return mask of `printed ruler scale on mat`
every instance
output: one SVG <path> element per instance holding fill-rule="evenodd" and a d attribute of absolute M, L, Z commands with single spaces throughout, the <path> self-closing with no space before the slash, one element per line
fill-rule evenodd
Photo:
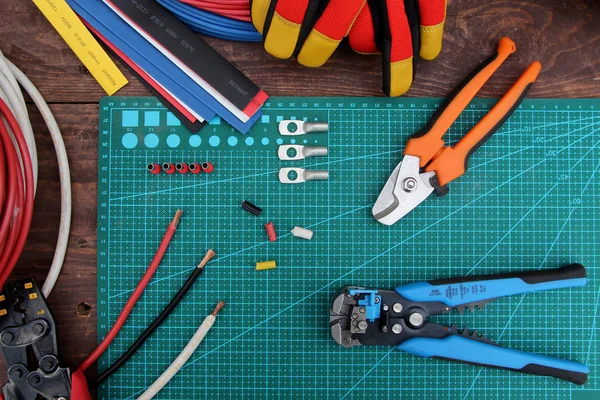
<path fill-rule="evenodd" d="M 173 211 L 180 207 L 186 212 L 163 263 L 119 337 L 98 364 L 101 371 L 119 356 L 168 302 L 208 247 L 218 254 L 179 308 L 126 365 L 99 389 L 99 399 L 136 399 L 178 354 L 218 298 L 229 304 L 192 359 L 157 397 L 161 399 L 319 398 L 342 399 L 385 398 L 422 399 L 539 398 L 588 400 L 600 398 L 600 350 L 598 328 L 600 213 L 600 104 L 597 100 L 527 99 L 508 122 L 472 157 L 469 171 L 450 186 L 449 196 L 429 199 L 391 228 L 381 225 L 371 216 L 371 208 L 391 171 L 400 159 L 408 136 L 425 124 L 440 101 L 436 99 L 318 98 L 273 98 L 264 106 L 264 116 L 244 138 L 221 120 L 214 120 L 196 135 L 191 135 L 153 98 L 107 97 L 100 104 L 98 242 L 98 336 L 105 335 L 151 257 Z M 480 274 L 556 267 L 577 261 L 587 266 L 589 281 L 586 287 L 498 299 L 479 312 L 443 316 L 438 322 L 479 328 L 489 338 L 514 349 L 572 359 L 589 365 L 589 383 L 581 387 L 557 380 L 420 358 L 384 348 L 343 349 L 331 339 L 328 306 L 337 289 L 349 284 L 380 288 L 416 281 Z M 214 162 L 215 170 L 211 175 L 152 175 L 145 170 L 148 162 Z M 329 133 L 292 137 L 278 136 L 277 121 L 296 118 L 329 122 Z M 276 174 L 283 165 L 329 170 L 330 180 L 282 186 Z M 328 146 L 329 156 L 292 162 L 277 159 L 277 145 L 294 143 Z M 452 144 L 489 109 L 495 100 L 477 98 L 448 133 Z M 297 224 L 315 231 L 312 241 L 295 238 L 288 232 Z M 239 206 L 246 199 L 265 209 L 259 218 L 246 212 Z M 263 223 L 274 221 L 280 239 L 268 243 Z M 256 272 L 255 262 L 276 259 L 278 269 Z"/>

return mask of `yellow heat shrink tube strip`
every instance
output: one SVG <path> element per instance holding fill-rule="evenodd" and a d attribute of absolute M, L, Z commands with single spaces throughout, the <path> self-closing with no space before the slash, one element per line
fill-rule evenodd
<path fill-rule="evenodd" d="M 257 262 L 256 265 L 256 269 L 257 271 L 273 269 L 276 268 L 276 263 L 273 259 L 269 261 Z"/>
<path fill-rule="evenodd" d="M 32 0 L 36 5 L 92 75 L 105 91 L 108 95 L 112 95 L 129 82 L 84 25 L 75 13 L 64 0 Z"/>

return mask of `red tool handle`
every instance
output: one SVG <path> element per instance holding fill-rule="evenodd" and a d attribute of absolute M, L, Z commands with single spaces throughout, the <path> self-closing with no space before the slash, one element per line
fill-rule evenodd
<path fill-rule="evenodd" d="M 419 156 L 421 168 L 425 167 L 444 146 L 443 136 L 475 96 L 481 88 L 500 66 L 516 49 L 515 43 L 507 37 L 502 37 L 499 43 L 496 55 L 489 58 L 467 77 L 448 97 L 423 129 L 411 136 L 405 148 L 404 155 Z"/>

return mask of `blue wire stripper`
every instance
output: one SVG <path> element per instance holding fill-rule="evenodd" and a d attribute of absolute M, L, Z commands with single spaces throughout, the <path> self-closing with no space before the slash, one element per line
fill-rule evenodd
<path fill-rule="evenodd" d="M 587 283 L 585 268 L 579 264 L 572 264 L 558 269 L 479 276 L 413 283 L 397 287 L 393 290 L 376 290 L 348 286 L 339 291 L 332 302 L 330 314 L 331 333 L 336 342 L 344 347 L 381 345 L 388 346 L 416 355 L 429 358 L 437 358 L 481 366 L 504 369 L 529 374 L 555 377 L 581 385 L 586 382 L 590 368 L 581 363 L 528 353 L 503 347 L 483 337 L 476 331 L 470 333 L 467 329 L 460 330 L 453 326 L 449 327 L 427 321 L 427 317 L 451 312 L 454 308 L 461 312 L 465 309 L 482 308 L 484 304 L 499 297 L 545 290 L 582 286 Z"/>

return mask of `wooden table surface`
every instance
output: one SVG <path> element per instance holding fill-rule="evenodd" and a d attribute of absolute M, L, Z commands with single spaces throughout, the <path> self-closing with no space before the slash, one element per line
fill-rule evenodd
<path fill-rule="evenodd" d="M 96 190 L 98 102 L 104 92 L 30 0 L 1 0 L 0 5 L 0 50 L 30 78 L 50 105 L 64 136 L 71 167 L 73 210 L 69 248 L 61 277 L 48 300 L 56 320 L 61 354 L 67 365 L 76 366 L 96 346 Z M 593 0 L 514 0 L 500 1 L 478 0 L 449 0 L 443 52 L 435 61 L 419 63 L 417 76 L 409 96 L 446 96 L 459 81 L 494 51 L 498 39 L 505 34 L 517 43 L 517 51 L 481 91 L 481 97 L 497 97 L 503 93 L 531 61 L 538 60 L 543 64 L 542 72 L 529 97 L 600 97 L 600 2 Z M 292 60 L 284 61 L 275 59 L 266 54 L 259 43 L 237 43 L 208 38 L 207 42 L 271 95 L 302 96 L 380 96 L 380 57 L 358 55 L 343 45 L 326 65 L 317 69 L 305 69 Z M 39 180 L 32 227 L 25 250 L 13 274 L 13 278 L 33 277 L 42 284 L 53 256 L 60 215 L 58 170 L 51 140 L 38 112 L 31 106 L 30 112 L 37 143 L 39 159 Z M 119 64 L 130 83 L 117 94 L 125 96 L 147 96 L 147 90 Z M 84 300 L 92 306 L 91 317 L 77 317 L 76 305 Z M 7 380 L 2 372 L 0 382 Z"/>

